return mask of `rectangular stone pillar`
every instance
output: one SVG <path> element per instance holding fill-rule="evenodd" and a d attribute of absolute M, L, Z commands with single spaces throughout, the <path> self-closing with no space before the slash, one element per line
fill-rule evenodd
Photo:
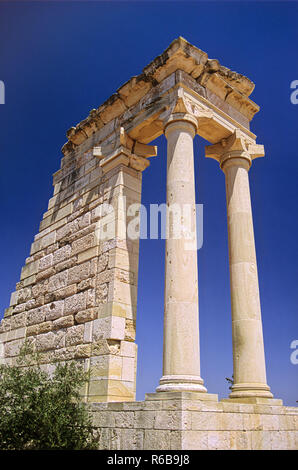
<path fill-rule="evenodd" d="M 127 208 L 133 204 L 141 204 L 141 172 L 126 166 L 118 157 L 118 164 L 109 170 L 105 173 L 104 195 L 104 210 L 105 214 L 98 220 L 97 233 L 101 247 L 96 284 L 96 294 L 99 305 L 98 318 L 93 321 L 93 327 L 92 339 L 93 349 L 98 352 L 90 358 L 91 376 L 88 394 L 88 401 L 126 401 L 135 399 L 137 351 L 135 340 L 139 244 L 139 240 L 131 240 L 127 238 L 126 233 L 127 224 L 129 220 L 126 216 Z M 114 211 L 106 213 L 110 208 Z"/>
<path fill-rule="evenodd" d="M 136 366 L 137 350 L 135 342 L 135 331 L 138 267 L 138 240 L 126 240 L 126 205 L 139 204 L 141 199 L 141 169 L 149 164 L 144 157 L 140 168 L 136 163 L 139 157 L 123 155 L 112 161 L 108 158 L 101 161 L 97 158 L 89 144 L 88 150 L 83 146 L 65 153 L 60 170 L 54 174 L 54 194 L 42 219 L 39 232 L 35 237 L 15 292 L 11 296 L 11 301 L 0 327 L 0 347 L 1 361 L 14 365 L 22 345 L 26 339 L 40 352 L 43 367 L 47 372 L 53 369 L 55 361 L 76 360 L 91 372 L 90 381 L 82 392 L 87 401 L 126 401 L 135 399 Z M 114 223 L 116 232 L 108 235 Z M 101 236 L 107 229 L 108 237 Z"/>

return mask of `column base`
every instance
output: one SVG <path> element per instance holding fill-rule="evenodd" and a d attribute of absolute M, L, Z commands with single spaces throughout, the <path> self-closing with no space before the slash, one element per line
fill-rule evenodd
<path fill-rule="evenodd" d="M 229 396 L 230 399 L 235 399 L 258 398 L 273 399 L 273 395 L 270 391 L 270 387 L 266 384 L 258 383 L 239 383 L 233 385 L 231 394 Z"/>
<path fill-rule="evenodd" d="M 160 385 L 157 387 L 156 392 L 188 392 L 195 392 L 206 393 L 207 391 L 203 384 L 204 383 L 200 376 L 182 375 L 164 375 L 160 380 Z"/>

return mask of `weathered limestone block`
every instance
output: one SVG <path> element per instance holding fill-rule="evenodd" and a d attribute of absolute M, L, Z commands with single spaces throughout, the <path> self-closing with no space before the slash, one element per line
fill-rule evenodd
<path fill-rule="evenodd" d="M 97 264 L 97 272 L 99 273 L 105 270 L 108 264 L 109 260 L 109 256 L 111 256 L 110 252 L 108 253 L 104 253 L 100 256 L 99 256 Z"/>
<path fill-rule="evenodd" d="M 3 333 L 8 331 L 11 330 L 11 318 L 5 318 L 1 321 L 0 328 L 0 333 Z"/>
<path fill-rule="evenodd" d="M 97 313 L 98 313 L 96 308 L 88 308 L 90 309 L 83 310 L 78 312 L 75 316 L 76 323 L 83 323 L 91 321 L 97 318 Z"/>
<path fill-rule="evenodd" d="M 93 341 L 96 342 L 104 338 L 110 339 L 114 339 L 123 340 L 125 335 L 125 319 L 120 317 L 112 317 L 100 318 L 93 321 Z"/>
<path fill-rule="evenodd" d="M 59 300 L 61 301 L 52 302 L 49 304 L 48 304 L 45 306 L 46 310 L 46 320 L 55 320 L 63 315 L 64 306 L 64 302 L 63 300 Z"/>
<path fill-rule="evenodd" d="M 32 289 L 29 287 L 25 287 L 25 288 L 18 290 L 17 295 L 17 303 L 23 303 L 29 300 L 30 300 L 32 293 Z"/>
<path fill-rule="evenodd" d="M 75 346 L 73 357 L 75 359 L 88 359 L 91 355 L 91 345 L 89 344 L 83 344 Z M 87 392 L 88 384 L 86 384 L 85 387 L 86 389 L 84 393 L 82 393 L 82 396 L 86 396 Z M 89 364 L 85 364 L 85 370 L 87 370 L 89 366 L 87 365 Z"/>
<path fill-rule="evenodd" d="M 54 329 L 58 329 L 72 327 L 74 324 L 74 319 L 73 315 L 66 315 L 68 316 L 64 316 L 53 321 L 53 325 L 52 328 Z"/>
<path fill-rule="evenodd" d="M 31 261 L 33 262 L 28 262 L 22 269 L 21 275 L 20 279 L 23 280 L 37 273 L 38 269 L 38 261 Z"/>
<path fill-rule="evenodd" d="M 52 330 L 53 328 L 53 323 L 50 321 L 45 321 L 47 322 L 40 323 L 36 325 L 28 326 L 26 330 L 26 335 L 27 337 L 36 335 L 48 332 Z"/>
<path fill-rule="evenodd" d="M 88 322 L 87 322 L 82 325 L 84 328 L 83 342 L 86 343 L 92 343 L 92 333 L 93 325 L 92 321 Z"/>
<path fill-rule="evenodd" d="M 4 351 L 5 357 L 9 357 L 18 356 L 23 343 L 24 342 L 20 339 L 16 339 L 18 340 L 13 340 L 5 343 L 4 346 Z"/>
<path fill-rule="evenodd" d="M 54 243 L 55 243 L 56 239 L 56 231 L 46 234 L 45 233 L 43 237 L 40 233 L 40 237 L 36 236 L 35 240 L 32 245 L 31 248 L 30 254 L 32 255 L 48 247 Z"/>
<path fill-rule="evenodd" d="M 62 262 L 69 258 L 71 253 L 71 247 L 70 245 L 66 245 L 60 248 L 57 251 L 56 250 L 52 256 L 54 265 L 58 263 Z M 50 256 L 52 255 L 47 255 Z"/>
<path fill-rule="evenodd" d="M 107 354 L 119 354 L 120 352 L 120 341 L 116 340 L 112 340 L 102 339 L 95 341 L 92 337 L 92 347 L 93 355 L 95 356 Z"/>
<path fill-rule="evenodd" d="M 93 246 L 94 242 L 94 234 L 92 233 L 90 233 L 81 238 L 78 239 L 73 242 L 71 247 L 72 253 L 73 254 L 77 254 L 81 252 L 85 251 Z"/>
<path fill-rule="evenodd" d="M 136 356 L 132 357 L 122 357 L 122 369 L 121 378 L 123 381 L 130 382 L 134 383 L 136 368 Z"/>
<path fill-rule="evenodd" d="M 77 285 L 77 291 L 80 292 L 89 289 L 94 291 L 95 290 L 91 288 L 94 288 L 95 284 L 95 279 L 93 278 L 87 278 L 87 279 L 80 281 Z M 94 293 L 95 295 L 95 292 Z"/>
<path fill-rule="evenodd" d="M 47 289 L 48 281 L 46 280 L 47 281 L 39 282 L 37 283 L 32 286 L 32 297 L 34 298 L 38 298 L 38 297 L 47 293 Z"/>
<path fill-rule="evenodd" d="M 138 411 L 135 411 L 134 414 L 133 428 L 148 429 L 153 429 L 155 424 L 155 419 L 156 415 L 154 411 L 151 411 L 142 410 Z"/>
<path fill-rule="evenodd" d="M 102 356 L 91 358 L 90 366 L 92 379 L 106 378 L 117 379 L 121 379 L 122 362 L 122 358 L 119 356 L 113 356 L 106 355 Z"/>
<path fill-rule="evenodd" d="M 71 284 L 78 283 L 83 280 L 88 278 L 90 275 L 90 262 L 86 262 L 72 268 L 68 270 L 68 284 Z"/>
<path fill-rule="evenodd" d="M 36 276 L 35 281 L 38 282 L 45 280 L 46 280 L 50 277 L 55 274 L 57 270 L 55 268 L 51 267 L 49 268 L 39 272 Z"/>
<path fill-rule="evenodd" d="M 11 324 L 11 329 L 15 329 L 26 326 L 27 314 L 28 313 L 21 313 L 12 316 L 11 319 L 10 326 Z"/>
<path fill-rule="evenodd" d="M 134 320 L 126 319 L 125 324 L 125 330 L 124 339 L 127 341 L 134 341 L 135 339 L 136 332 L 135 329 L 135 322 Z"/>
<path fill-rule="evenodd" d="M 4 334 L 3 340 L 8 342 L 9 341 L 17 339 L 24 338 L 26 329 L 25 327 L 21 327 L 19 328 L 18 328 L 11 330 Z"/>
<path fill-rule="evenodd" d="M 139 402 L 99 403 L 91 405 L 93 425 L 99 429 L 98 439 L 99 449 L 129 450 L 133 448 L 139 450 L 207 450 L 238 450 L 283 449 L 293 450 L 298 449 L 297 409 L 292 407 L 276 406 L 271 407 L 255 405 L 205 401 L 197 400 L 190 394 L 183 392 L 180 397 L 176 394 L 173 398 L 160 399 L 155 395 L 156 399 Z M 121 436 L 125 436 L 133 431 L 137 431 L 137 435 L 142 436 L 137 442 L 127 443 Z M 276 430 L 276 423 L 282 418 L 285 428 Z M 251 426 L 254 421 L 260 423 L 257 428 Z M 119 436 L 115 441 L 110 437 Z M 287 421 L 288 416 L 292 418 Z"/>
<path fill-rule="evenodd" d="M 134 358 L 136 354 L 136 344 L 132 342 L 126 341 L 121 341 L 121 356 L 124 357 Z"/>
<path fill-rule="evenodd" d="M 64 331 L 56 331 L 54 332 L 50 332 L 43 334 L 37 336 L 35 344 L 37 351 L 44 351 L 57 348 L 64 347 L 65 341 L 65 335 Z"/>
<path fill-rule="evenodd" d="M 96 304 L 96 293 L 95 289 L 88 289 L 86 292 L 86 305 L 87 309 L 90 308 L 94 307 Z"/>
<path fill-rule="evenodd" d="M 73 295 L 73 296 L 66 298 L 65 302 L 64 311 L 65 314 L 72 314 L 78 312 L 78 311 L 86 309 L 86 296 L 85 292 L 81 292 L 81 293 Z"/>
<path fill-rule="evenodd" d="M 84 339 L 84 325 L 78 325 L 74 326 L 71 326 L 71 327 L 67 329 L 67 331 L 65 335 L 65 343 L 66 347 L 75 345 L 82 344 Z"/>
<path fill-rule="evenodd" d="M 61 272 L 52 276 L 49 280 L 48 287 L 48 292 L 52 292 L 61 288 L 66 287 L 67 283 L 68 276 L 68 272 L 67 271 L 63 272 L 65 271 Z"/>
<path fill-rule="evenodd" d="M 77 264 L 78 260 L 76 256 L 72 256 L 74 257 L 68 259 L 65 261 L 61 261 L 61 263 L 56 264 L 55 269 L 57 273 L 66 269 L 67 269 L 71 268 Z"/>
<path fill-rule="evenodd" d="M 27 317 L 27 324 L 28 326 L 44 322 L 46 317 L 46 311 L 44 307 L 39 307 L 35 309 L 29 311 Z"/>
<path fill-rule="evenodd" d="M 44 299 L 46 303 L 51 302 L 58 301 L 62 299 L 64 299 L 73 295 L 77 293 L 77 286 L 76 284 L 72 284 L 72 285 L 56 290 L 53 292 L 46 294 Z"/>
<path fill-rule="evenodd" d="M 39 271 L 47 270 L 52 266 L 53 262 L 53 255 L 51 252 L 51 254 L 44 256 L 40 259 L 39 265 L 38 267 Z M 49 272 L 51 272 L 50 270 Z"/>
<path fill-rule="evenodd" d="M 98 305 L 100 304 L 104 304 L 107 302 L 108 294 L 108 284 L 104 283 L 106 284 L 101 284 L 97 285 L 96 290 L 96 301 Z"/>
<path fill-rule="evenodd" d="M 108 301 L 113 301 L 125 304 L 132 305 L 136 305 L 137 301 L 137 291 L 136 286 L 129 284 L 126 282 L 122 282 L 118 280 L 115 275 L 114 280 L 112 280 L 109 285 Z"/>

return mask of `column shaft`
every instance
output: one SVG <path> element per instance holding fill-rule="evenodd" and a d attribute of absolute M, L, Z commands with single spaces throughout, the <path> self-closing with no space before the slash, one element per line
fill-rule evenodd
<path fill-rule="evenodd" d="M 192 391 L 207 392 L 200 376 L 199 341 L 198 296 L 196 233 L 196 217 L 195 194 L 193 148 L 193 140 L 196 130 L 193 123 L 181 120 L 169 123 L 165 132 L 168 141 L 167 146 L 167 208 L 171 216 L 167 217 L 167 229 L 168 237 L 166 241 L 165 278 L 164 346 L 163 367 L 163 376 L 157 391 Z M 184 208 L 188 206 L 191 228 L 194 233 L 193 246 L 189 247 L 191 241 L 182 233 L 180 238 L 175 238 L 175 215 L 170 212 L 175 207 L 183 213 Z"/>
<path fill-rule="evenodd" d="M 248 173 L 249 161 L 243 158 L 232 158 L 223 163 L 222 168 L 225 174 L 226 180 L 227 213 L 228 223 L 229 253 L 232 318 L 234 381 L 230 398 L 247 397 L 272 397 L 266 379 L 265 361 L 259 292 L 258 278 L 250 194 Z"/>

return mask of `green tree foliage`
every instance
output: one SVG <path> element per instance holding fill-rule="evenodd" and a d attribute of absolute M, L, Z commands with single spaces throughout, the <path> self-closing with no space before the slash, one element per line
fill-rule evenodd
<path fill-rule="evenodd" d="M 22 450 L 27 449 L 34 450 L 55 449 L 76 450 L 96 448 L 91 419 L 85 404 L 81 401 L 80 390 L 89 377 L 77 363 L 56 364 L 56 368 L 51 376 L 42 370 L 39 361 L 39 356 L 26 344 L 22 350 L 16 366 L 0 365 L 0 450 Z"/>

